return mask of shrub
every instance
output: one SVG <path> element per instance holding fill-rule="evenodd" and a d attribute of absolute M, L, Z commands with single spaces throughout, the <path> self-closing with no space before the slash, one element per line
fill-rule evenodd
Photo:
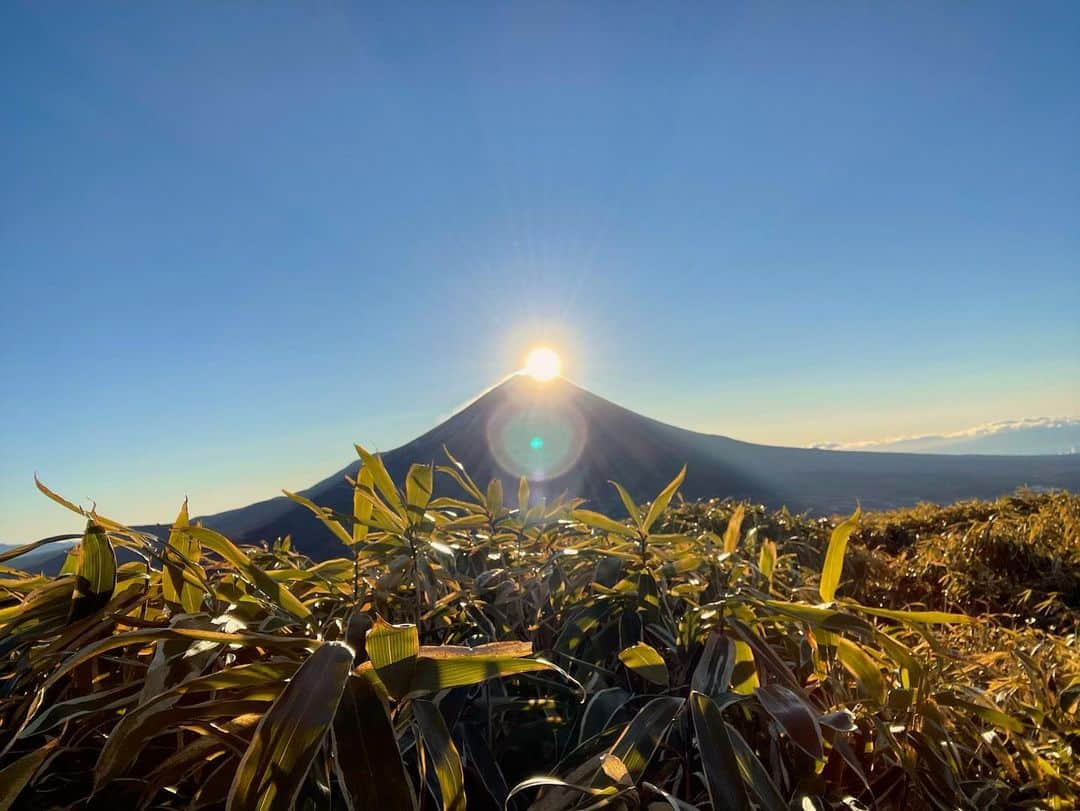
<path fill-rule="evenodd" d="M 1009 501 L 824 521 L 727 501 L 679 503 L 681 476 L 646 506 L 619 488 L 629 518 L 619 522 L 576 501 L 534 502 L 524 480 L 509 500 L 498 480 L 481 489 L 459 464 L 414 466 L 399 488 L 377 458 L 362 449 L 352 515 L 336 515 L 295 495 L 341 540 L 342 558 L 313 563 L 287 538 L 244 549 L 188 519 L 186 503 L 165 543 L 42 491 L 89 519 L 83 540 L 55 579 L 0 568 L 0 809 L 119 804 L 124 808 L 465 808 L 585 808 L 602 803 L 623 808 L 951 808 L 1076 807 L 1080 677 L 1075 635 L 1078 497 L 1022 493 Z M 432 497 L 436 475 L 452 478 L 466 498 Z M 1023 619 L 1054 593 L 1053 619 L 1032 627 Z"/>

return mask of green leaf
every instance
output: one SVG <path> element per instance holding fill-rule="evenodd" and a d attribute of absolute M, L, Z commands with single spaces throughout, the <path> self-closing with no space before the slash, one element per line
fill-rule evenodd
<path fill-rule="evenodd" d="M 486 505 L 489 512 L 492 516 L 497 516 L 502 512 L 503 506 L 503 490 L 501 478 L 494 478 L 489 481 L 486 496 Z"/>
<path fill-rule="evenodd" d="M 354 520 L 357 520 L 355 507 L 358 501 L 366 501 L 370 506 L 370 511 L 363 523 L 369 527 L 380 529 L 386 532 L 402 532 L 408 525 L 408 521 L 384 501 L 372 487 L 372 482 L 367 480 L 368 476 L 361 474 L 358 478 L 354 487 L 353 495 L 354 507 Z"/>
<path fill-rule="evenodd" d="M 129 683 L 107 690 L 77 696 L 71 699 L 51 704 L 42 712 L 35 716 L 18 737 L 21 739 L 45 732 L 64 722 L 71 721 L 89 714 L 119 708 L 137 700 L 140 686 L 138 683 Z"/>
<path fill-rule="evenodd" d="M 849 710 L 845 709 L 841 709 L 824 715 L 819 718 L 820 725 L 828 727 L 833 730 L 846 733 L 853 732 L 858 730 L 853 713 Z"/>
<path fill-rule="evenodd" d="M 713 631 L 706 640 L 701 656 L 691 677 L 691 689 L 710 697 L 714 697 L 727 690 L 730 686 L 735 663 L 735 642 L 717 631 Z"/>
<path fill-rule="evenodd" d="M 689 701 L 696 739 L 706 777 L 710 801 L 714 809 L 744 809 L 748 811 L 752 808 L 726 726 L 720 710 L 714 701 L 706 695 L 691 691 Z"/>
<path fill-rule="evenodd" d="M 464 726 L 460 728 L 463 744 L 463 754 L 464 762 L 470 764 L 471 769 L 485 789 L 495 809 L 504 809 L 509 791 L 505 776 L 499 765 L 499 760 L 488 744 L 490 739 L 485 731 L 473 726 Z"/>
<path fill-rule="evenodd" d="M 837 635 L 831 639 L 837 650 L 837 655 L 843 667 L 851 673 L 865 697 L 869 698 L 880 704 L 884 703 L 886 696 L 886 686 L 877 662 L 857 644 L 841 636 Z"/>
<path fill-rule="evenodd" d="M 640 510 L 637 504 L 624 487 L 619 483 L 615 481 L 608 482 L 615 487 L 626 510 L 633 523 L 640 529 L 642 522 Z"/>
<path fill-rule="evenodd" d="M 530 642 L 506 642 L 492 643 L 471 648 L 458 646 L 420 646 L 415 625 L 390 625 L 378 617 L 373 627 L 367 632 L 366 649 L 376 674 L 392 698 L 401 699 L 414 695 L 429 695 L 448 688 L 477 684 L 489 679 L 550 669 L 569 678 L 560 668 L 544 660 L 523 658 L 532 654 Z"/>
<path fill-rule="evenodd" d="M 823 601 L 828 603 L 833 601 L 840 581 L 845 553 L 848 540 L 851 534 L 857 526 L 861 515 L 861 509 L 857 508 L 855 512 L 847 519 L 838 525 L 832 532 L 826 554 L 820 581 L 819 592 Z"/>
<path fill-rule="evenodd" d="M 788 807 L 782 798 L 779 791 L 768 770 L 735 728 L 731 724 L 725 723 L 726 727 L 743 779 L 751 788 L 757 799 L 760 806 L 767 811 L 787 811 Z"/>
<path fill-rule="evenodd" d="M 430 694 L 453 687 L 478 684 L 489 679 L 545 670 L 552 670 L 568 676 L 553 664 L 542 660 L 521 658 L 520 653 L 501 653 L 497 650 L 502 647 L 523 645 L 526 653 L 531 653 L 531 646 L 527 643 L 493 643 L 472 649 L 442 650 L 438 647 L 421 647 L 406 694 Z"/>
<path fill-rule="evenodd" d="M 551 789 L 566 793 L 579 793 L 592 798 L 604 798 L 597 804 L 588 806 L 588 808 L 602 808 L 605 801 L 610 801 L 632 789 L 632 786 L 621 786 L 614 784 L 609 780 L 602 781 L 603 785 L 597 786 L 575 783 L 552 776 L 539 776 L 524 780 L 514 786 L 507 796 L 508 800 L 521 792 L 536 788 L 541 789 Z M 539 800 L 528 808 L 538 810 L 547 808 L 540 804 L 544 801 Z M 606 776 L 602 762 L 600 766 L 601 773 L 598 777 Z M 608 759 L 615 760 L 608 755 Z"/>
<path fill-rule="evenodd" d="M 242 646 L 262 646 L 272 650 L 297 651 L 318 644 L 309 638 L 250 633 L 239 634 L 190 628 L 173 627 L 118 633 L 93 642 L 79 649 L 60 664 L 39 687 L 26 714 L 26 721 L 15 733 L 16 737 L 26 726 L 45 700 L 48 691 L 76 668 L 110 651 L 133 645 L 143 645 L 169 639 L 188 639 Z"/>
<path fill-rule="evenodd" d="M 1071 679 L 1069 683 L 1059 692 L 1058 701 L 1062 710 L 1069 714 L 1074 714 L 1080 705 L 1080 675 Z"/>
<path fill-rule="evenodd" d="M 104 749 L 95 771 L 95 791 L 102 790 L 108 781 L 117 776 L 135 760 L 152 738 L 184 725 L 192 726 L 208 722 L 223 723 L 243 715 L 263 713 L 274 698 L 268 695 L 225 700 L 216 698 L 193 704 L 176 705 L 176 697 L 172 696 L 168 702 L 156 699 L 152 702 L 153 710 L 142 715 L 140 725 L 134 730 L 137 734 L 119 740 L 112 749 L 105 763 L 101 760 L 106 757 Z M 132 726 L 125 726 L 124 730 L 132 731 Z M 167 737 L 173 738 L 174 732 Z"/>
<path fill-rule="evenodd" d="M 466 811 L 466 802 L 463 769 L 459 753 L 453 743 L 441 713 L 434 703 L 419 699 L 412 702 L 413 713 L 424 749 L 433 764 L 438 782 L 444 811 Z"/>
<path fill-rule="evenodd" d="M 462 464 L 453 456 L 447 447 L 443 444 L 443 450 L 447 457 L 451 461 L 451 466 L 441 466 L 437 468 L 438 471 L 450 476 L 456 481 L 463 490 L 474 498 L 478 504 L 484 501 L 484 495 L 476 484 L 469 475 Z"/>
<path fill-rule="evenodd" d="M 651 505 L 642 525 L 642 531 L 648 533 L 656 521 L 666 509 L 674 495 L 685 479 L 686 469 L 685 464 L 679 473 L 657 496 Z"/>
<path fill-rule="evenodd" d="M 647 811 L 656 811 L 665 807 L 672 809 L 672 811 L 699 811 L 698 807 L 677 798 L 669 792 L 654 784 L 647 781 L 642 781 L 642 787 L 656 794 L 662 798 L 662 802 L 658 801 L 651 802 L 647 807 Z"/>
<path fill-rule="evenodd" d="M 273 811 L 291 809 L 309 769 L 333 721 L 352 667 L 354 652 L 340 643 L 324 643 L 307 659 L 266 713 L 256 729 L 250 743 L 237 768 L 229 793 L 226 811 Z"/>
<path fill-rule="evenodd" d="M 282 490 L 283 494 L 291 500 L 305 507 L 334 535 L 346 546 L 350 546 L 352 542 L 352 537 L 338 521 L 332 517 L 332 510 L 321 507 L 306 497 L 286 490 Z"/>
<path fill-rule="evenodd" d="M 121 633 L 106 637 L 83 647 L 62 662 L 59 668 L 52 673 L 39 690 L 40 695 L 56 684 L 60 679 L 79 666 L 109 651 L 133 645 L 139 645 L 173 639 L 187 639 L 242 646 L 259 646 L 291 651 L 301 650 L 318 644 L 312 639 L 301 637 L 275 636 L 255 633 L 231 633 L 199 629 L 174 627 Z"/>
<path fill-rule="evenodd" d="M 77 547 L 73 547 L 67 554 L 60 570 L 57 576 L 70 575 L 74 575 L 78 569 L 79 551 Z"/>
<path fill-rule="evenodd" d="M 255 663 L 229 668 L 184 682 L 126 713 L 112 730 L 100 751 L 95 768 L 95 784 L 101 787 L 124 773 L 152 738 L 180 723 L 223 716 L 230 712 L 230 703 L 223 700 L 211 700 L 201 704 L 177 706 L 185 696 L 196 693 L 229 690 L 234 700 L 260 711 L 280 694 L 287 680 L 296 673 L 298 664 L 291 662 Z M 31 727 L 23 734 L 30 734 Z"/>
<path fill-rule="evenodd" d="M 143 787 L 138 809 L 150 808 L 159 792 L 178 783 L 197 769 L 213 760 L 224 761 L 230 768 L 234 768 L 237 760 L 236 748 L 240 743 L 240 736 L 249 737 L 260 719 L 260 714 L 249 713 L 227 720 L 223 719 L 213 723 L 214 732 L 235 737 L 230 739 L 230 743 L 212 733 L 209 726 L 203 726 L 196 722 L 189 731 L 204 733 L 155 764 L 148 774 L 139 777 Z M 229 787 L 227 783 L 220 788 L 220 804 L 224 802 Z"/>
<path fill-rule="evenodd" d="M 763 576 L 768 580 L 771 586 L 778 554 L 776 543 L 770 540 L 765 540 L 761 545 L 758 563 L 758 567 Z"/>
<path fill-rule="evenodd" d="M 79 560 L 76 572 L 76 582 L 68 620 L 73 621 L 89 616 L 106 605 L 112 596 L 116 581 L 116 559 L 111 543 L 104 529 L 90 520 L 84 534 L 80 547 Z"/>
<path fill-rule="evenodd" d="M 652 700 L 639 711 L 612 746 L 608 754 L 617 758 L 624 764 L 634 784 L 637 783 L 656 750 L 666 735 L 676 715 L 683 706 L 683 699 L 675 697 L 660 697 Z"/>
<path fill-rule="evenodd" d="M 445 531 L 459 530 L 464 529 L 473 529 L 486 526 L 488 522 L 487 516 L 478 513 L 463 516 L 453 519 L 444 523 L 440 524 L 440 528 Z"/>
<path fill-rule="evenodd" d="M 618 655 L 619 660 L 628 668 L 650 682 L 666 688 L 669 684 L 669 676 L 666 664 L 661 655 L 651 646 L 642 641 L 621 651 Z"/>
<path fill-rule="evenodd" d="M 413 524 L 418 523 L 422 518 L 432 495 L 433 481 L 433 466 L 414 464 L 409 469 L 406 479 L 406 504 Z"/>
<path fill-rule="evenodd" d="M 600 513 L 582 509 L 576 509 L 571 514 L 574 519 L 592 528 L 626 537 L 635 537 L 635 530 Z"/>
<path fill-rule="evenodd" d="M 371 519 L 374 505 L 370 499 L 364 497 L 363 490 L 371 491 L 374 485 L 371 470 L 363 465 L 358 472 L 354 489 L 353 509 L 354 523 L 352 529 L 352 540 L 355 545 L 366 539 L 369 531 L 368 523 Z"/>
<path fill-rule="evenodd" d="M 951 692 L 945 691 L 934 694 L 934 699 L 939 705 L 953 707 L 965 710 L 975 715 L 990 724 L 1015 733 L 1022 733 L 1026 730 L 1024 723 L 1020 720 L 997 709 L 963 699 Z"/>
<path fill-rule="evenodd" d="M 858 611 L 880 617 L 894 620 L 911 626 L 941 624 L 973 624 L 978 622 L 977 618 L 965 614 L 961 614 L 937 611 L 917 611 L 895 610 L 865 606 L 853 601 L 844 601 L 844 605 Z"/>
<path fill-rule="evenodd" d="M 376 617 L 375 623 L 366 635 L 366 651 L 376 673 L 391 695 L 397 698 L 403 697 L 409 692 L 412 682 L 420 647 L 417 627 L 411 624 L 391 625 L 380 617 Z"/>
<path fill-rule="evenodd" d="M 743 640 L 732 640 L 734 647 L 734 663 L 730 678 L 732 691 L 740 695 L 751 695 L 759 684 L 756 662 L 752 648 Z"/>
<path fill-rule="evenodd" d="M 59 743 L 59 739 L 52 739 L 28 754 L 24 755 L 7 766 L 0 770 L 0 811 L 9 811 L 15 803 L 21 791 L 28 785 L 43 762 L 48 758 Z"/>
<path fill-rule="evenodd" d="M 34 479 L 37 489 L 56 503 L 78 514 L 87 518 L 92 522 L 109 530 L 131 533 L 129 529 L 98 514 L 93 510 L 88 511 L 69 501 L 50 489 L 39 480 L 35 474 Z M 47 543 L 54 538 L 37 543 Z"/>
<path fill-rule="evenodd" d="M 274 605 L 295 617 L 302 620 L 310 620 L 311 611 L 289 590 L 276 582 L 250 560 L 246 554 L 220 533 L 203 527 L 193 526 L 185 531 L 192 535 L 206 547 L 219 555 L 236 568 L 244 578 L 265 595 Z"/>
<path fill-rule="evenodd" d="M 6 562 L 33 551 L 46 544 L 75 539 L 81 537 L 77 535 L 64 534 L 62 535 L 52 536 L 41 540 L 23 545 L 13 548 L 0 551 L 0 563 Z"/>
<path fill-rule="evenodd" d="M 196 538 L 186 531 L 189 526 L 188 503 L 186 498 L 170 531 L 166 545 L 168 551 L 164 557 L 162 580 L 163 599 L 175 607 L 179 607 L 185 613 L 195 614 L 200 610 L 206 592 L 198 583 L 192 582 L 190 569 L 196 571 L 200 577 L 204 574 L 198 564 L 202 555 L 201 546 Z"/>
<path fill-rule="evenodd" d="M 778 654 L 776 650 L 750 628 L 740 621 L 732 617 L 729 621 L 729 626 L 753 652 L 753 662 L 763 673 L 770 674 L 792 689 L 799 689 L 799 681 L 789 666 Z M 737 658 L 742 662 L 742 653 L 737 653 Z M 736 673 L 740 669 L 737 664 Z"/>
<path fill-rule="evenodd" d="M 530 490 L 528 480 L 523 474 L 519 479 L 517 499 L 517 506 L 523 520 L 529 507 Z"/>
<path fill-rule="evenodd" d="M 377 690 L 368 678 L 353 676 L 348 679 L 333 725 L 334 767 L 338 778 L 347 795 L 352 810 L 381 809 L 388 811 L 412 811 L 415 804 L 392 724 Z"/>
<path fill-rule="evenodd" d="M 74 577 L 66 577 L 44 582 L 31 591 L 24 602 L 12 604 L 0 610 L 0 629 L 4 634 L 12 632 L 20 626 L 57 627 L 66 624 L 74 590 Z"/>
<path fill-rule="evenodd" d="M 880 646 L 897 665 L 903 687 L 908 688 L 922 680 L 923 667 L 922 663 L 908 647 L 883 631 L 878 631 L 875 638 Z"/>
<path fill-rule="evenodd" d="M 662 564 L 661 571 L 667 578 L 672 578 L 678 575 L 693 571 L 700 571 L 704 563 L 704 559 L 695 555 L 684 555 L 675 559 L 666 561 Z"/>
<path fill-rule="evenodd" d="M 399 493 L 382 460 L 380 455 L 370 453 L 358 444 L 354 446 L 362 460 L 364 467 L 370 470 L 376 488 L 386 502 L 403 520 L 407 520 L 407 512 L 403 504 Z"/>
<path fill-rule="evenodd" d="M 873 636 L 874 629 L 871 623 L 858 616 L 837 609 L 820 606 L 776 600 L 763 600 L 762 604 L 782 614 L 802 621 L 812 626 L 832 632 L 847 632 L 867 637 Z"/>
<path fill-rule="evenodd" d="M 815 760 L 821 760 L 824 756 L 821 731 L 816 716 L 808 704 L 793 691 L 779 684 L 771 684 L 756 688 L 755 695 L 762 707 L 787 733 L 792 742 Z"/>
<path fill-rule="evenodd" d="M 740 536 L 741 528 L 745 515 L 746 509 L 745 504 L 740 503 L 735 509 L 727 525 L 723 540 L 723 551 L 729 554 L 734 553 L 737 547 Z"/>

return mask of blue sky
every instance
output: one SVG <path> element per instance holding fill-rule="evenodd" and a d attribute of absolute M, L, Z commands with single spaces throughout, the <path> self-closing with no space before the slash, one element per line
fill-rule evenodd
<path fill-rule="evenodd" d="M 408 440 L 517 365 L 530 345 L 547 341 L 563 351 L 568 376 L 607 397 L 669 422 L 758 441 L 803 444 L 954 430 L 993 420 L 1080 413 L 1080 7 L 1074 3 L 748 4 L 494 4 L 313 8 L 244 4 L 7 5 L 0 10 L 0 274 L 0 431 L 0 540 L 25 540 L 72 524 L 32 489 L 32 472 L 73 499 L 95 498 L 105 513 L 129 522 L 168 519 L 188 493 L 195 513 L 212 512 L 313 482 L 350 459 L 353 440 L 387 449 Z"/>

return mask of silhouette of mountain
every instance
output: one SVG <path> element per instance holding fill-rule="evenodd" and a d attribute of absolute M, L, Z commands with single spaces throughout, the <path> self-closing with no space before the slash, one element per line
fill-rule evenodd
<path fill-rule="evenodd" d="M 411 463 L 445 463 L 444 445 L 482 486 L 493 476 L 503 479 L 505 492 L 514 492 L 520 474 L 529 477 L 534 494 L 551 499 L 564 492 L 590 500 L 591 506 L 618 511 L 622 510 L 609 480 L 619 480 L 637 500 L 649 500 L 686 464 L 689 470 L 682 491 L 687 498 L 724 497 L 745 498 L 771 506 L 822 513 L 851 512 L 858 501 L 866 509 L 901 507 L 923 501 L 949 502 L 965 498 L 994 498 L 1020 487 L 1080 489 L 1080 456 L 973 456 L 859 452 L 767 446 L 677 428 L 630 411 L 562 379 L 542 383 L 520 374 L 507 379 L 438 426 L 405 445 L 381 455 L 394 480 L 402 482 Z M 299 548 L 317 559 L 341 554 L 341 544 L 304 508 L 283 496 L 203 518 L 203 523 L 238 541 L 254 542 L 291 534 Z M 302 492 L 314 502 L 345 514 L 351 513 L 352 492 L 344 477 L 357 475 L 358 461 Z M 457 486 L 446 476 L 436 476 L 436 494 L 458 495 Z"/>
<path fill-rule="evenodd" d="M 44 574 L 48 576 L 56 576 L 62 567 L 71 548 L 75 544 L 72 542 L 49 545 L 11 559 L 4 564 L 18 568 L 26 572 Z M 5 549 L 0 551 L 9 551 Z"/>

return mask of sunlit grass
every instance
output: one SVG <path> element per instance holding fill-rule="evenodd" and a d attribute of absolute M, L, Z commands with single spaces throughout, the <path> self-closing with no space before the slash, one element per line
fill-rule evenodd
<path fill-rule="evenodd" d="M 316 563 L 302 555 L 303 537 L 242 548 L 189 520 L 185 504 L 165 544 L 94 513 L 82 543 L 55 578 L 0 568 L 0 802 L 30 808 L 110 803 L 117 807 L 339 808 L 524 808 L 540 795 L 546 809 L 592 806 L 671 807 L 673 796 L 698 808 L 1074 808 L 1079 800 L 1080 666 L 1076 649 L 1080 580 L 1080 497 L 1040 494 L 823 521 L 724 500 L 680 502 L 681 476 L 644 505 L 617 486 L 626 518 L 591 512 L 578 500 L 536 501 L 524 479 L 511 494 L 497 480 L 480 487 L 459 464 L 412 467 L 404 482 L 393 482 L 379 459 L 362 450 L 351 515 L 336 515 L 296 495 L 341 542 L 341 558 Z"/>

